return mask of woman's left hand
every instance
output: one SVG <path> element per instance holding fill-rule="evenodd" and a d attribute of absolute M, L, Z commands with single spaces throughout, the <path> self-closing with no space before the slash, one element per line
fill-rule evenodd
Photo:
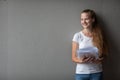
<path fill-rule="evenodd" d="M 99 63 L 97 64 L 102 63 L 103 59 L 104 58 L 97 58 L 99 59 L 95 59 L 91 62 L 95 63 Z"/>

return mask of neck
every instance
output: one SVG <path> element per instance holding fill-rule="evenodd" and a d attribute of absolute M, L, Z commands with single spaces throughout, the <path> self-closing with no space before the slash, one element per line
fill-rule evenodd
<path fill-rule="evenodd" d="M 87 28 L 83 30 L 88 33 L 92 33 L 92 29 L 88 28 L 90 29 Z"/>
<path fill-rule="evenodd" d="M 92 29 L 83 29 L 83 32 L 86 36 L 91 37 L 92 37 Z"/>

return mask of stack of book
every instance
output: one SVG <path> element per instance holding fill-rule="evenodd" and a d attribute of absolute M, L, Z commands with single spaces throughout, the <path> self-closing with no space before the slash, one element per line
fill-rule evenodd
<path fill-rule="evenodd" d="M 93 57 L 97 59 L 98 59 L 99 55 L 98 54 L 98 48 L 94 47 L 89 47 L 85 48 L 82 48 L 78 50 L 77 49 L 77 54 L 79 58 L 84 57 Z"/>

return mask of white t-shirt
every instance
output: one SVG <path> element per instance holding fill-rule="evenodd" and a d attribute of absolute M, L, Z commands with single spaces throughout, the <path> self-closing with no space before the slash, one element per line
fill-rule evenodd
<path fill-rule="evenodd" d="M 88 63 L 79 63 L 81 64 L 77 63 L 76 70 L 76 74 L 86 74 L 95 73 L 102 72 L 102 64 Z M 79 49 L 90 47 L 95 47 L 92 43 L 92 38 L 85 36 L 81 30 L 80 32 L 76 33 L 75 34 L 73 38 L 73 41 L 78 43 L 79 45 Z M 76 52 L 77 52 L 77 51 L 76 50 Z"/>

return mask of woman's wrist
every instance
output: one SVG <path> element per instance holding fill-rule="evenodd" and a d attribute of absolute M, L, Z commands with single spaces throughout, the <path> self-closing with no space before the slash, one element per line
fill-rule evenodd
<path fill-rule="evenodd" d="M 103 57 L 99 57 L 98 60 L 103 60 L 105 58 Z"/>

